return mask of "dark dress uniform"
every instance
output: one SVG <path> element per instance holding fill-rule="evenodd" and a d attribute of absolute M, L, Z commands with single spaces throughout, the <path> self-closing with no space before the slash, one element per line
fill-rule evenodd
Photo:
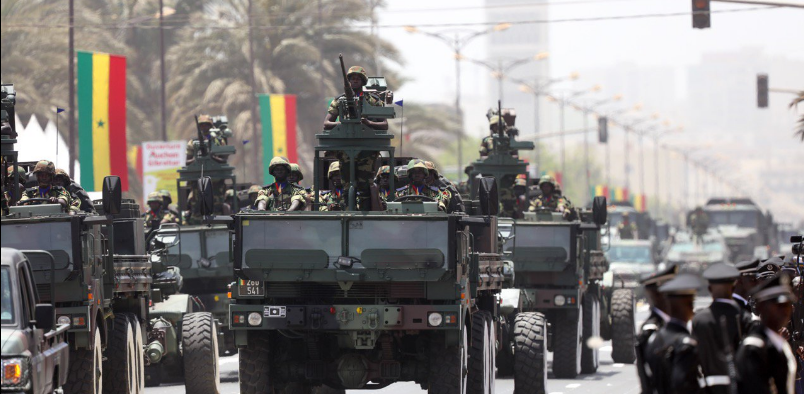
<path fill-rule="evenodd" d="M 647 366 L 646 351 L 650 338 L 663 327 L 670 318 L 667 314 L 655 307 L 651 305 L 651 314 L 642 324 L 636 339 L 636 366 L 643 394 L 652 394 L 654 391 L 651 381 L 653 374 L 651 369 Z M 654 288 L 675 277 L 679 268 L 676 264 L 664 270 L 653 272 L 642 276 L 639 282 L 647 289 Z"/>
<path fill-rule="evenodd" d="M 738 388 L 740 394 L 793 394 L 796 365 L 796 360 L 787 342 L 780 336 L 764 327 L 759 325 L 753 328 L 742 344 L 737 354 Z"/>
<path fill-rule="evenodd" d="M 696 394 L 703 393 L 700 382 L 702 376 L 700 370 L 698 343 L 693 339 L 684 322 L 672 318 L 657 332 L 650 339 L 646 350 L 647 362 L 646 372 L 653 374 L 650 379 L 653 392 L 659 394 Z"/>

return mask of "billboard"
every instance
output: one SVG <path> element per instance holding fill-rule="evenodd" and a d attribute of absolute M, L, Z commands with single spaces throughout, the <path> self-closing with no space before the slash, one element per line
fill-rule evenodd
<path fill-rule="evenodd" d="M 177 186 L 176 182 L 179 176 L 177 170 L 185 165 L 186 155 L 186 141 L 152 141 L 142 143 L 142 163 L 143 185 L 143 201 L 147 201 L 148 194 L 152 192 L 164 189 L 168 190 L 176 202 L 177 190 Z"/>

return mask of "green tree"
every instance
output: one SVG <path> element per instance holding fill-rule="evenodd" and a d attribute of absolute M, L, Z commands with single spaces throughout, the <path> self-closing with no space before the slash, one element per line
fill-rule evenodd
<path fill-rule="evenodd" d="M 803 142 L 804 140 L 804 114 L 799 119 L 797 128 L 796 132 L 800 137 Z M 790 104 L 790 108 L 797 108 L 800 103 L 804 102 L 804 91 L 802 91 L 798 93 L 798 95 Z"/>
<path fill-rule="evenodd" d="M 451 105 L 439 104 L 429 104 L 405 103 L 403 109 L 397 109 L 398 120 L 390 120 L 389 129 L 395 134 L 394 144 L 397 150 L 397 155 L 411 157 L 415 157 L 434 161 L 437 167 L 444 165 L 439 158 L 443 151 L 456 141 L 457 136 L 461 133 L 461 122 L 457 121 L 457 116 Z M 404 120 L 404 131 L 401 127 Z M 400 142 L 402 148 L 400 153 Z M 400 135 L 403 130 L 404 135 Z"/>

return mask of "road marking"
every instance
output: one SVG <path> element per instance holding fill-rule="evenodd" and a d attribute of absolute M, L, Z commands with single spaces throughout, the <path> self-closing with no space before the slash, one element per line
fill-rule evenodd
<path fill-rule="evenodd" d="M 566 387 L 566 388 L 573 389 L 577 388 L 581 386 L 582 385 L 578 383 L 574 383 L 572 384 L 568 384 Z"/>
<path fill-rule="evenodd" d="M 617 368 L 621 368 L 625 365 L 621 363 L 616 363 L 612 365 L 612 367 Z"/>

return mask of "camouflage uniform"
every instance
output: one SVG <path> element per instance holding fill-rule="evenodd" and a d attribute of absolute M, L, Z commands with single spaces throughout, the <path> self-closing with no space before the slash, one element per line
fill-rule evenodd
<path fill-rule="evenodd" d="M 701 207 L 697 207 L 695 211 L 690 215 L 689 220 L 689 226 L 692 230 L 694 235 L 701 237 L 706 233 L 709 226 L 709 218 L 707 214 L 703 211 Z"/>
<path fill-rule="evenodd" d="M 540 209 L 548 209 L 558 211 L 560 207 L 567 211 L 572 209 L 571 203 L 567 199 L 563 197 L 559 191 L 555 190 L 549 195 L 542 194 L 531 201 L 529 209 L 530 212 L 534 212 Z M 539 185 L 546 183 L 552 184 L 555 189 L 556 181 L 551 175 L 543 175 L 540 180 Z"/>
<path fill-rule="evenodd" d="M 629 221 L 628 225 L 623 221 L 618 224 L 617 229 L 618 227 L 618 232 L 620 239 L 637 239 L 638 229 L 635 223 Z"/>
<path fill-rule="evenodd" d="M 79 185 L 71 180 L 71 179 L 65 170 L 61 169 L 56 169 L 54 179 L 61 178 L 61 182 L 63 182 L 65 190 L 70 194 L 72 200 L 71 203 L 71 208 L 73 207 L 78 208 L 72 210 L 79 211 L 90 212 L 95 212 L 94 206 L 87 192 Z"/>
<path fill-rule="evenodd" d="M 481 156 L 488 156 L 493 149 L 493 135 L 490 135 L 483 138 L 481 142 L 479 152 Z M 507 127 L 505 121 L 497 115 L 493 115 L 489 120 L 489 128 L 496 125 L 501 124 L 504 130 Z"/>
<path fill-rule="evenodd" d="M 255 205 L 262 201 L 266 201 L 266 211 L 286 211 L 290 208 L 293 201 L 299 201 L 298 210 L 302 210 L 306 204 L 306 192 L 300 186 L 292 184 L 288 182 L 281 184 L 274 182 L 260 190 Z M 285 166 L 290 174 L 291 166 L 284 158 L 276 157 L 271 160 L 269 167 L 269 173 L 273 176 L 273 170 L 280 165 Z"/>
<path fill-rule="evenodd" d="M 209 143 L 209 147 L 216 146 L 220 146 L 227 145 L 227 141 L 223 136 L 213 132 L 205 136 L 205 137 Z M 188 141 L 186 151 L 186 155 L 188 160 L 196 158 L 196 148 L 193 141 L 196 141 L 192 139 Z M 198 119 L 198 124 L 208 124 L 213 125 L 211 118 L 207 115 L 201 115 Z"/>
<path fill-rule="evenodd" d="M 178 217 L 171 212 L 160 205 L 160 209 L 156 211 L 149 208 L 143 215 L 145 229 L 156 229 L 163 223 L 179 223 Z M 160 192 L 152 192 L 148 194 L 147 203 L 156 202 L 163 204 L 163 199 Z"/>
<path fill-rule="evenodd" d="M 179 216 L 178 211 L 176 205 L 172 204 L 172 197 L 170 191 L 166 189 L 161 189 L 159 192 L 163 200 L 163 206 L 177 217 Z"/>
<path fill-rule="evenodd" d="M 204 217 L 201 213 L 200 201 L 197 201 L 196 195 L 198 192 L 197 185 L 194 181 L 192 189 L 189 193 L 187 201 L 187 209 L 182 216 L 182 225 L 188 225 L 203 224 Z M 212 214 L 228 214 L 227 208 L 231 208 L 225 203 L 226 183 L 222 180 L 212 182 L 213 196 L 213 210 Z"/>
<path fill-rule="evenodd" d="M 407 196 L 420 195 L 428 197 L 437 202 L 439 210 L 446 211 L 446 205 L 442 191 L 437 187 L 424 184 L 417 186 L 412 183 L 396 190 L 396 199 Z M 408 175 L 412 169 L 419 168 L 425 171 L 428 170 L 423 160 L 413 159 L 408 165 Z"/>
<path fill-rule="evenodd" d="M 387 202 L 388 198 L 391 194 L 391 190 L 382 188 L 379 181 L 381 175 L 386 174 L 390 177 L 390 166 L 384 165 L 379 168 L 376 174 L 375 180 L 375 184 L 377 185 L 380 198 L 383 202 Z M 394 176 L 395 183 L 398 183 L 398 178 L 395 173 Z"/>
<path fill-rule="evenodd" d="M 50 185 L 46 188 L 36 187 L 29 188 L 24 191 L 20 199 L 19 204 L 20 206 L 25 201 L 32 198 L 48 198 L 55 197 L 63 200 L 68 204 L 64 208 L 69 211 L 77 211 L 80 204 L 80 200 L 76 205 L 67 190 L 59 186 Z M 43 160 L 37 163 L 33 172 L 35 175 L 39 172 L 43 172 L 51 174 L 52 178 L 55 174 L 55 167 L 53 163 L 49 161 Z M 33 202 L 30 205 L 48 204 L 50 202 Z"/>
<path fill-rule="evenodd" d="M 348 208 L 348 197 L 343 188 L 338 189 L 320 191 L 319 198 L 320 204 L 319 211 L 346 211 Z M 327 176 L 331 181 L 333 174 L 340 173 L 340 169 L 339 162 L 335 161 L 330 164 Z"/>

